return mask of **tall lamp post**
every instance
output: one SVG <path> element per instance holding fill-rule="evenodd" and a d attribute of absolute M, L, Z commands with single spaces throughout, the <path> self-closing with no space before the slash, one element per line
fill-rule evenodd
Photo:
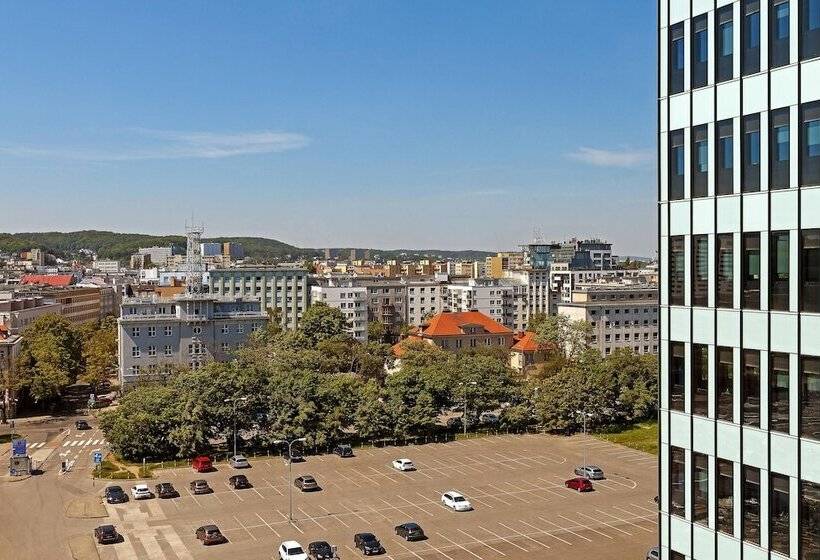
<path fill-rule="evenodd" d="M 476 386 L 477 382 L 473 381 L 468 383 L 462 382 L 459 383 L 459 386 L 463 386 L 464 390 L 464 403 L 463 426 L 463 432 L 465 436 L 467 432 L 468 416 L 467 418 L 468 410 L 468 385 Z"/>
<path fill-rule="evenodd" d="M 224 403 L 231 402 L 233 411 L 232 413 L 233 421 L 233 455 L 236 456 L 237 454 L 237 429 L 236 408 L 236 404 L 238 401 L 243 402 L 247 402 L 248 397 L 233 397 L 224 399 Z"/>
<path fill-rule="evenodd" d="M 276 445 L 281 444 L 288 444 L 288 457 L 289 475 L 289 479 L 292 479 L 292 447 L 295 442 L 305 442 L 306 438 L 302 437 L 291 440 L 281 439 L 276 440 L 272 443 Z M 289 487 L 289 522 L 293 524 L 293 519 L 292 515 L 293 507 L 292 491 L 293 487 L 292 480 L 289 480 L 288 489 Z"/>
<path fill-rule="evenodd" d="M 595 415 L 593 413 L 589 413 L 585 411 L 577 410 L 575 413 L 582 416 L 583 428 L 584 441 L 583 446 L 583 464 L 584 472 L 587 473 L 586 469 L 587 465 L 587 451 L 586 428 L 586 421 L 588 417 L 591 418 Z"/>

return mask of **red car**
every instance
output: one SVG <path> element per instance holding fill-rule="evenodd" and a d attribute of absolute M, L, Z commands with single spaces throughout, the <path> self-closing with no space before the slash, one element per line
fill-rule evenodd
<path fill-rule="evenodd" d="M 197 472 L 208 472 L 213 470 L 213 464 L 211 458 L 207 456 L 198 456 L 193 459 L 191 464 L 193 469 Z"/>
<path fill-rule="evenodd" d="M 577 490 L 579 492 L 592 491 L 593 487 L 592 483 L 589 479 L 581 477 L 577 477 L 565 481 L 565 486 L 568 488 Z"/>

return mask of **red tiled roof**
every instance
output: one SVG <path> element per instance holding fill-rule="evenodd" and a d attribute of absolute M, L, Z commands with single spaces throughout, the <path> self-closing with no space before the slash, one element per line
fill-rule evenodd
<path fill-rule="evenodd" d="M 525 352 L 535 352 L 540 350 L 544 350 L 548 347 L 546 344 L 539 344 L 536 339 L 536 333 L 528 331 L 515 336 L 517 341 L 512 347 L 511 350 Z"/>
<path fill-rule="evenodd" d="M 480 326 L 490 334 L 499 334 L 504 335 L 513 333 L 513 331 L 484 314 L 477 311 L 471 311 L 469 312 L 443 312 L 431 318 L 429 324 L 424 327 L 420 333 L 424 336 L 457 336 L 465 334 L 463 328 L 467 326 Z"/>
<path fill-rule="evenodd" d="M 74 275 L 60 275 L 56 274 L 54 275 L 24 275 L 21 280 L 21 284 L 31 284 L 48 285 L 56 287 L 64 287 L 69 286 L 74 283 Z"/>

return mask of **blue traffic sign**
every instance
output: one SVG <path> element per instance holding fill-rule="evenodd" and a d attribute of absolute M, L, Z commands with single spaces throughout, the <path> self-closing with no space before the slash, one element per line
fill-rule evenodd
<path fill-rule="evenodd" d="M 12 442 L 12 452 L 13 456 L 26 456 L 27 448 L 27 440 L 23 439 L 13 439 Z"/>

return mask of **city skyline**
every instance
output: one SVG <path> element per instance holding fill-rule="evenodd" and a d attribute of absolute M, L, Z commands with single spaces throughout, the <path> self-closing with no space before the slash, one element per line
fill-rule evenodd
<path fill-rule="evenodd" d="M 0 95 L 5 130 L 0 135 L 0 177 L 13 207 L 32 197 L 45 200 L 73 192 L 70 202 L 6 217 L 2 229 L 9 232 L 90 229 L 170 234 L 191 211 L 209 225 L 209 236 L 244 235 L 273 238 L 301 247 L 335 246 L 504 250 L 531 239 L 535 227 L 554 240 L 574 235 L 609 238 L 620 254 L 654 256 L 654 207 L 655 171 L 652 111 L 655 55 L 650 13 L 638 7 L 613 11 L 602 1 L 597 7 L 608 12 L 606 48 L 623 63 L 614 66 L 591 50 L 562 51 L 567 41 L 601 41 L 604 23 L 574 26 L 588 6 L 549 7 L 515 4 L 498 14 L 487 4 L 446 11 L 433 4 L 361 6 L 262 6 L 246 12 L 213 4 L 170 8 L 158 19 L 145 8 L 124 5 L 80 14 L 56 5 L 13 10 L 14 27 L 3 30 L 12 51 L 3 63 L 12 77 Z M 585 208 L 583 228 L 578 226 L 578 204 Z"/>

